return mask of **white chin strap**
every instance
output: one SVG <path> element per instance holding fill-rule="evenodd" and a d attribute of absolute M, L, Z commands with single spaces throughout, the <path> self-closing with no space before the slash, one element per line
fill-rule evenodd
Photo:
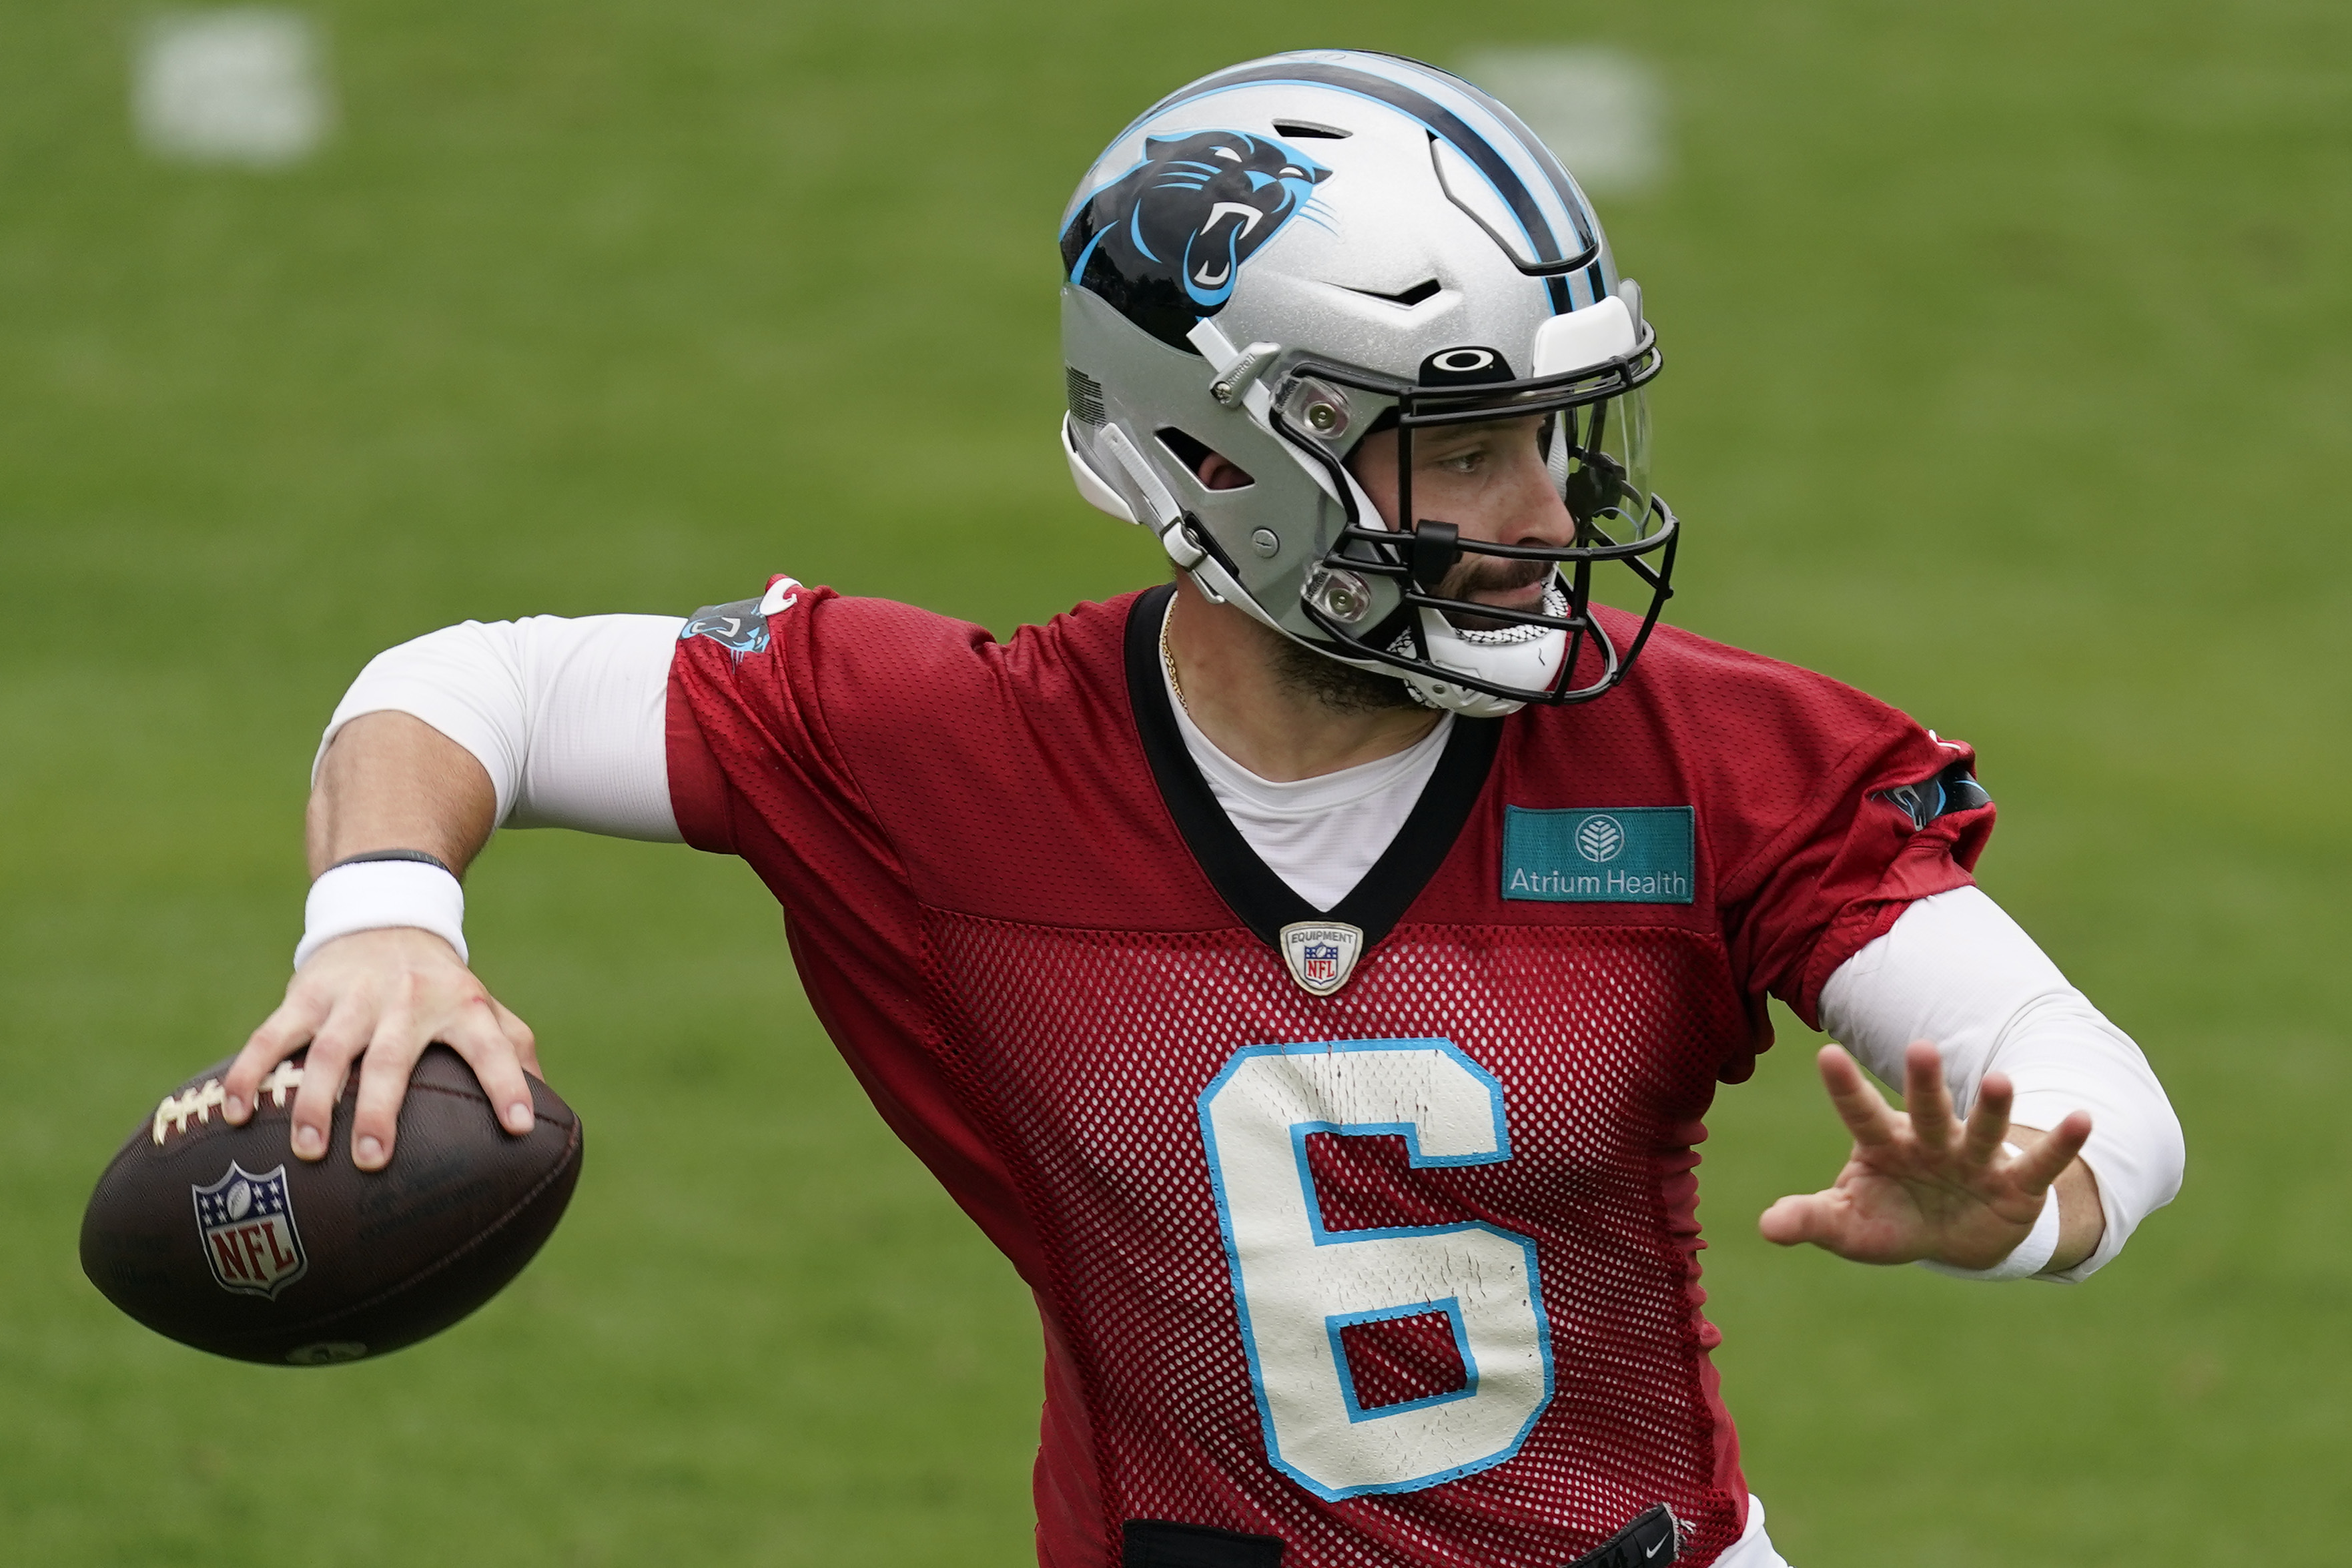
<path fill-rule="evenodd" d="M 1431 664 L 1491 684 L 1538 690 L 1549 687 L 1566 653 L 1569 633 L 1560 629 L 1521 625 L 1491 631 L 1465 631 L 1456 627 L 1436 611 L 1424 609 L 1419 613 Z M 1472 718 L 1500 718 L 1519 710 L 1526 703 L 1416 672 L 1402 676 L 1414 698 L 1425 706 L 1458 712 Z M 1542 611 L 1549 616 L 1566 615 L 1566 595 L 1555 579 L 1547 591 Z M 1400 638 L 1395 651 L 1410 650 L 1410 638 Z"/>
<path fill-rule="evenodd" d="M 1413 699 L 1426 708 L 1455 712 L 1473 719 L 1496 719 L 1508 716 L 1526 705 L 1518 700 L 1502 698 L 1481 690 L 1437 679 L 1417 673 L 1398 672 Z"/>

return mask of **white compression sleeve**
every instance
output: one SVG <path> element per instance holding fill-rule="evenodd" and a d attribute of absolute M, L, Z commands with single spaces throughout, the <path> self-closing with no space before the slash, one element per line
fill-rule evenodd
<path fill-rule="evenodd" d="M 682 620 L 673 616 L 614 615 L 573 618 L 542 616 L 490 624 L 467 621 L 388 649 L 369 663 L 338 706 L 320 745 L 320 758 L 343 724 L 364 713 L 390 710 L 410 713 L 459 744 L 479 761 L 494 784 L 500 823 L 516 826 L 562 826 L 616 837 L 669 842 L 681 840 L 668 793 L 665 722 L 668 671 Z"/>
<path fill-rule="evenodd" d="M 2140 1220 L 2178 1194 L 2186 1158 L 2180 1126 L 2163 1090 L 2138 1047 L 2071 984 L 2025 932 L 1980 889 L 1969 886 L 1910 904 L 1890 930 L 1834 971 L 1822 993 L 1820 1014 L 1825 1032 L 1849 1047 L 1881 1081 L 1899 1086 L 1907 1044 L 1923 1038 L 1939 1046 L 1955 1106 L 1965 1116 L 1986 1073 L 1997 1068 L 2009 1075 L 2016 1089 L 2012 1119 L 2023 1126 L 2050 1129 L 2074 1109 L 2089 1111 L 2095 1124 L 2083 1157 L 2098 1181 L 2105 1233 L 2083 1263 L 2044 1278 L 2070 1281 L 2084 1279 L 2116 1255 Z"/>

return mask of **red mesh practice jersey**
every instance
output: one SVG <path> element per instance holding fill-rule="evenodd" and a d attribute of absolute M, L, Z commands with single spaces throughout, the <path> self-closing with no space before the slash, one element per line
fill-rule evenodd
<path fill-rule="evenodd" d="M 817 1012 L 881 1111 L 1034 1287 L 1045 1319 L 1046 1399 L 1036 1478 L 1040 1560 L 1055 1568 L 1118 1563 L 1124 1531 L 1173 1562 L 1262 1563 L 1278 1539 L 1285 1568 L 1457 1564 L 1560 1568 L 1660 1501 L 1677 1515 L 1687 1563 L 1707 1563 L 1741 1532 L 1747 1499 L 1699 1307 L 1695 1153 L 1716 1083 L 1750 1073 L 1770 993 L 1810 1021 L 1823 981 L 1915 899 L 1963 884 L 1991 823 L 1990 805 L 1923 812 L 1912 786 L 1965 772 L 1969 754 L 1832 680 L 1661 627 L 1627 683 L 1600 702 L 1457 724 L 1437 773 L 1396 843 L 1340 907 L 1318 916 L 1251 856 L 1183 753 L 1154 660 L 1165 589 L 1076 610 L 999 645 L 985 630 L 906 606 L 790 586 L 689 621 L 674 664 L 667 716 L 673 802 L 690 844 L 746 858 L 783 904 L 793 956 Z M 1361 957 L 1335 994 L 1310 994 L 1279 953 L 1282 926 L 1324 920 L 1362 930 Z"/>

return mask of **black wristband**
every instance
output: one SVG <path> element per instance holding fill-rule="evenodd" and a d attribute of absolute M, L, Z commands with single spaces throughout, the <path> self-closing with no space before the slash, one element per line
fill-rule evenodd
<path fill-rule="evenodd" d="M 430 865 L 457 879 L 458 874 L 439 858 L 419 850 L 393 848 L 369 851 L 349 857 L 328 867 L 320 875 L 352 865 L 378 862 L 408 862 Z"/>

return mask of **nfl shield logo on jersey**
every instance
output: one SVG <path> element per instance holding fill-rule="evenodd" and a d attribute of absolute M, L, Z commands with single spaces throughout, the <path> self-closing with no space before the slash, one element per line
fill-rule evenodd
<path fill-rule="evenodd" d="M 1363 932 L 1349 924 L 1301 922 L 1284 927 L 1280 932 L 1280 950 L 1291 975 L 1300 987 L 1318 996 L 1331 994 L 1345 985 L 1363 948 Z"/>
<path fill-rule="evenodd" d="M 215 1281 L 225 1289 L 272 1299 L 304 1275 L 308 1262 L 294 1219 L 283 1165 L 259 1176 L 247 1172 L 233 1162 L 227 1173 L 209 1186 L 192 1186 L 196 1220 L 206 1258 Z"/>

